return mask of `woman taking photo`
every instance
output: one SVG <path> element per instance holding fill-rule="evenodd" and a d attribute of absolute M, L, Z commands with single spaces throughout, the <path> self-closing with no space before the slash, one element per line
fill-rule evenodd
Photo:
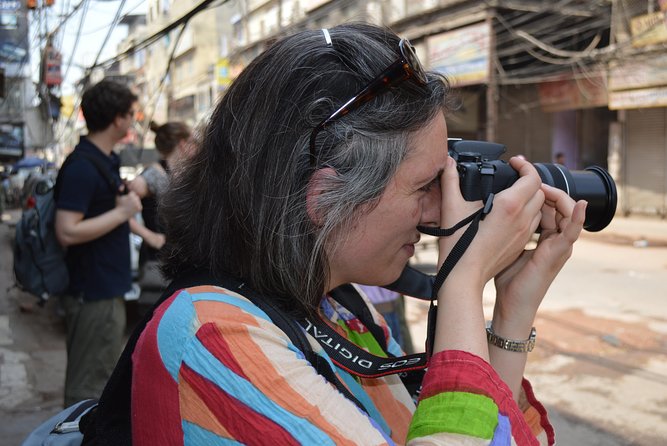
<path fill-rule="evenodd" d="M 222 98 L 211 117 L 199 148 L 175 178 L 162 203 L 166 237 L 163 272 L 174 280 L 196 271 L 210 275 L 211 281 L 177 290 L 159 307 L 141 335 L 132 356 L 132 436 L 134 445 L 155 444 L 449 444 L 553 444 L 553 429 L 523 375 L 527 354 L 534 342 L 533 320 L 547 289 L 569 256 L 583 225 L 586 202 L 576 203 L 561 191 L 543 185 L 532 164 L 514 157 L 510 162 L 521 178 L 498 194 L 468 248 L 437 292 L 438 311 L 431 354 L 417 404 L 397 374 L 371 378 L 356 375 L 337 365 L 311 332 L 306 335 L 312 350 L 335 371 L 335 378 L 324 378 L 289 335 L 247 297 L 259 296 L 296 322 L 318 320 L 350 342 L 377 355 L 397 354 L 395 345 L 367 334 L 370 328 L 331 295 L 344 284 L 387 285 L 399 278 L 420 237 L 418 227 L 451 228 L 483 206 L 462 198 L 455 161 L 448 156 L 446 119 L 451 107 L 447 80 L 422 68 L 409 42 L 380 27 L 353 23 L 326 30 L 304 31 L 275 43 L 243 71 Z M 482 304 L 483 285 L 494 278 L 498 296 L 488 334 Z M 440 264 L 446 259 L 465 228 L 439 240 Z M 539 226 L 542 232 L 533 252 L 523 249 Z M 380 315 L 361 299 L 379 326 L 386 327 Z M 516 341 L 499 348 L 496 339 Z"/>

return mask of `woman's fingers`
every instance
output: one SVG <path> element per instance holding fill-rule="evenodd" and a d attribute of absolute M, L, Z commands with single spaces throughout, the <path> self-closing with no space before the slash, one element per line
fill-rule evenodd
<path fill-rule="evenodd" d="M 566 223 L 566 219 L 561 220 L 559 223 L 559 227 L 560 231 L 570 243 L 574 243 L 578 238 L 584 225 L 586 208 L 588 203 L 584 200 L 580 200 L 575 205 L 570 219 Z"/>
<path fill-rule="evenodd" d="M 543 229 L 553 229 L 564 234 L 567 240 L 572 243 L 577 240 L 583 226 L 585 219 L 585 210 L 588 203 L 583 200 L 576 202 L 563 191 L 545 184 L 541 186 L 545 196 L 545 203 L 541 225 Z"/>
<path fill-rule="evenodd" d="M 526 160 L 517 157 L 513 157 L 509 160 L 509 164 L 518 172 L 519 176 L 516 182 L 512 185 L 512 189 L 516 192 L 522 194 L 522 197 L 526 200 L 535 193 L 542 183 L 538 173 L 534 166 Z"/>

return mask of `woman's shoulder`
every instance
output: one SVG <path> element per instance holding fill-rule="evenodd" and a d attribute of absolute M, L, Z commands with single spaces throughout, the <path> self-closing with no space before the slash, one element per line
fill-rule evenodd
<path fill-rule="evenodd" d="M 227 314 L 232 313 L 236 314 L 240 312 L 255 317 L 264 319 L 268 319 L 265 313 L 260 310 L 251 300 L 239 293 L 220 286 L 212 285 L 200 285 L 182 289 L 176 292 L 172 301 L 168 305 L 170 308 L 176 306 L 180 307 L 185 306 L 191 307 L 193 311 L 200 321 L 214 319 L 218 317 L 230 318 Z"/>

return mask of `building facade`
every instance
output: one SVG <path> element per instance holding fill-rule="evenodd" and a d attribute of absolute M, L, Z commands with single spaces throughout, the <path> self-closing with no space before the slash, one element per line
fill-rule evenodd
<path fill-rule="evenodd" d="M 412 42 L 425 66 L 448 76 L 461 105 L 447 117 L 450 137 L 490 140 L 505 144 L 509 155 L 523 154 L 533 162 L 553 162 L 557 153 L 565 154 L 565 166 L 576 171 L 595 164 L 608 169 L 618 184 L 620 212 L 667 215 L 667 74 L 665 0 L 574 0 L 558 4 L 544 0 L 499 0 L 482 2 L 470 0 L 380 0 L 360 2 L 351 0 L 237 0 L 195 16 L 180 38 L 166 82 L 166 100 L 146 104 L 155 108 L 155 116 L 182 120 L 194 124 L 201 121 L 229 84 L 250 61 L 280 37 L 299 30 L 330 27 L 342 22 L 359 20 L 386 25 Z M 146 92 L 154 92 L 164 74 L 176 31 L 147 49 L 144 69 Z M 175 2 L 151 0 L 146 20 L 147 35 L 200 3 L 192 1 Z"/>

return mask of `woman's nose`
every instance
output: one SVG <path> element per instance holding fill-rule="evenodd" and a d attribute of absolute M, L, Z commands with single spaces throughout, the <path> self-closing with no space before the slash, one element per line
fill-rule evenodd
<path fill-rule="evenodd" d="M 440 227 L 441 194 L 441 190 L 439 185 L 433 187 L 423 199 L 422 210 L 420 225 L 434 227 Z"/>

